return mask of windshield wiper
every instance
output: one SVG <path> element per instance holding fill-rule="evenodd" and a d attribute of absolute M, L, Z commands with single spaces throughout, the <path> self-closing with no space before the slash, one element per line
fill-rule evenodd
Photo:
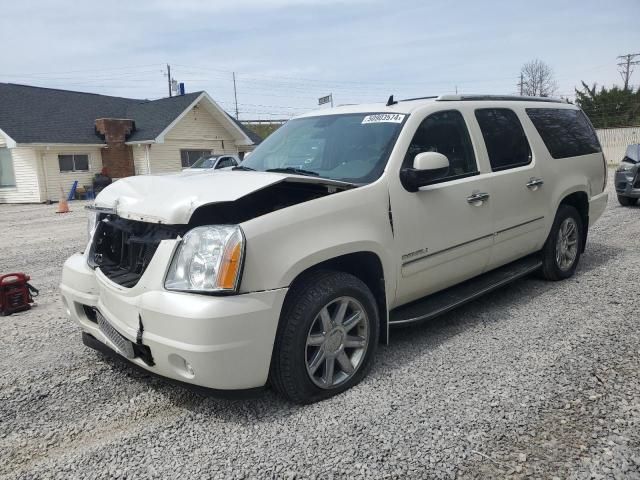
<path fill-rule="evenodd" d="M 232 167 L 232 170 L 251 171 L 255 171 L 255 169 L 253 168 L 241 165 L 240 165 Z"/>
<path fill-rule="evenodd" d="M 281 168 L 277 168 L 267 169 L 266 172 L 287 173 L 291 173 L 300 175 L 313 176 L 319 176 L 319 173 L 313 171 L 301 169 L 293 167 L 283 167 Z"/>

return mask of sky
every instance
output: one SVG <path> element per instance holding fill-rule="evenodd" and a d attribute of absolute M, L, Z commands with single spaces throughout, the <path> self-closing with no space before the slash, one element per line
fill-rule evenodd
<path fill-rule="evenodd" d="M 332 93 L 335 104 L 385 101 L 392 94 L 399 98 L 455 93 L 516 94 L 521 65 L 537 57 L 552 67 L 558 87 L 557 94 L 571 97 L 582 80 L 600 85 L 621 84 L 617 55 L 640 52 L 640 0 L 508 0 L 392 0 L 206 0 L 113 0 L 98 2 L 87 0 L 0 0 L 0 81 L 128 97 L 153 99 L 168 96 L 166 65 L 170 64 L 173 79 L 185 83 L 187 92 L 205 90 L 228 111 L 235 115 L 233 71 L 236 75 L 237 101 L 241 119 L 287 118 L 317 108 L 318 98 Z M 630 82 L 640 86 L 640 64 Z"/>

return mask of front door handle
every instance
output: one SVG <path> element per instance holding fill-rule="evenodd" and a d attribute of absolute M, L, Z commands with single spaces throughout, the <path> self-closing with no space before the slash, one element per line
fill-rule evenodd
<path fill-rule="evenodd" d="M 475 192 L 466 198 L 468 199 L 466 199 L 468 203 L 474 206 L 480 206 L 491 196 L 487 193 L 483 192 Z"/>
<path fill-rule="evenodd" d="M 531 177 L 526 185 L 527 187 L 528 188 L 535 191 L 536 190 L 544 184 L 544 183 L 543 179 L 539 178 Z"/>

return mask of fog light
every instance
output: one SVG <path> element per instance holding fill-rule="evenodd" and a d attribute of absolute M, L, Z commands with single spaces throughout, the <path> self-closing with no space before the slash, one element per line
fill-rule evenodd
<path fill-rule="evenodd" d="M 170 364 L 173 368 L 176 373 L 185 378 L 189 378 L 190 379 L 195 377 L 195 371 L 192 365 L 185 359 L 179 355 L 175 354 L 171 354 L 168 358 Z"/>

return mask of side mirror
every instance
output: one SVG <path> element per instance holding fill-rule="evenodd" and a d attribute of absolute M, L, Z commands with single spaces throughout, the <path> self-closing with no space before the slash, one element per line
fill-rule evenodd
<path fill-rule="evenodd" d="M 418 191 L 421 186 L 427 185 L 446 176 L 449 170 L 449 163 L 448 159 L 445 155 L 435 152 L 425 152 L 417 154 L 414 159 L 413 168 L 405 168 L 401 170 L 401 181 L 404 187 L 409 191 L 413 192 Z"/>

